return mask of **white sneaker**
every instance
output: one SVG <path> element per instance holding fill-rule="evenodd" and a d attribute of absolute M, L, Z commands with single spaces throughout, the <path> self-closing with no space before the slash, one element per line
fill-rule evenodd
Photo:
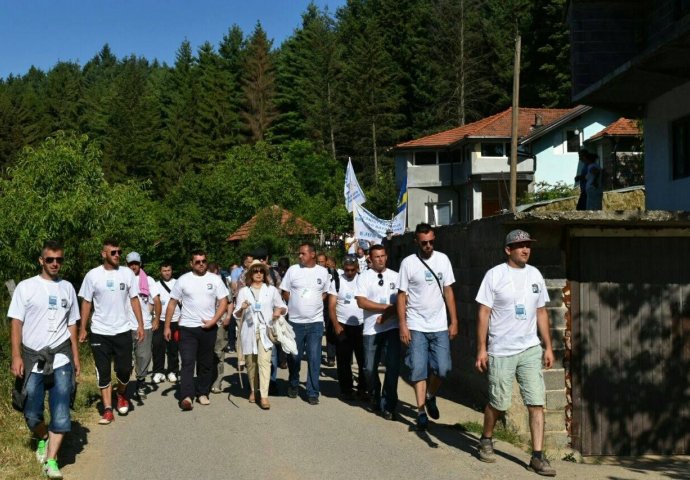
<path fill-rule="evenodd" d="M 169 382 L 173 383 L 177 382 L 178 379 L 176 374 L 174 372 L 170 372 L 167 376 Z"/>
<path fill-rule="evenodd" d="M 155 373 L 152 378 L 153 383 L 159 384 L 165 381 L 165 375 L 162 373 Z"/>

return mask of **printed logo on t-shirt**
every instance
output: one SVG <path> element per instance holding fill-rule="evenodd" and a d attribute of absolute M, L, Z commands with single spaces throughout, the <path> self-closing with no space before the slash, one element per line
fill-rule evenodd
<path fill-rule="evenodd" d="M 532 292 L 535 293 L 535 294 L 540 292 L 540 289 L 538 284 L 532 284 Z"/>
<path fill-rule="evenodd" d="M 395 283 L 393 282 L 390 283 L 390 288 L 391 290 L 395 290 Z"/>
<path fill-rule="evenodd" d="M 210 283 L 209 283 L 206 285 L 207 289 L 207 290 L 211 290 L 213 289 L 213 285 Z"/>
<path fill-rule="evenodd" d="M 425 280 L 427 284 L 432 284 L 430 283 L 434 282 L 434 277 L 432 273 L 433 272 L 427 271 L 423 272 L 425 273 Z"/>
<path fill-rule="evenodd" d="M 67 299 L 63 299 L 65 298 L 61 299 L 61 306 L 62 308 L 66 308 L 68 307 L 68 303 Z"/>
<path fill-rule="evenodd" d="M 107 286 L 108 290 L 113 291 L 115 290 L 115 286 L 114 281 L 113 279 L 108 279 L 106 282 L 106 288 Z"/>
<path fill-rule="evenodd" d="M 322 279 L 318 278 L 317 280 L 317 284 L 320 285 L 322 285 Z"/>
<path fill-rule="evenodd" d="M 123 291 L 125 290 L 125 283 L 120 283 L 120 290 Z"/>

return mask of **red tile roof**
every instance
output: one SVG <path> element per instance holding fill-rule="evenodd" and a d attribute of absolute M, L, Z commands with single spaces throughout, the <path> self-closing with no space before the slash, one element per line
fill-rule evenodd
<path fill-rule="evenodd" d="M 317 230 L 313 225 L 301 218 L 296 216 L 290 212 L 276 205 L 273 205 L 262 210 L 244 224 L 226 239 L 229 241 L 239 241 L 248 238 L 257 221 L 257 217 L 267 214 L 270 211 L 281 214 L 280 222 L 282 226 L 288 224 L 288 233 L 293 236 L 312 235 L 318 234 Z"/>
<path fill-rule="evenodd" d="M 621 117 L 604 129 L 590 137 L 588 141 L 594 140 L 608 136 L 632 136 L 639 137 L 642 133 L 638 126 L 637 120 L 633 120 Z"/>
<path fill-rule="evenodd" d="M 466 138 L 473 137 L 485 137 L 510 138 L 512 121 L 512 107 L 499 113 L 466 125 L 395 145 L 397 149 L 432 147 L 443 147 L 452 145 Z M 519 115 L 518 136 L 522 137 L 531 133 L 537 115 L 541 117 L 543 126 L 547 126 L 580 107 L 575 107 L 571 109 L 527 108 L 520 108 Z"/>

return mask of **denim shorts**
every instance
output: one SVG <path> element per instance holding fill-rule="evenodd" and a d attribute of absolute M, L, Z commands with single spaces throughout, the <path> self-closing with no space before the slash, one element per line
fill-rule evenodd
<path fill-rule="evenodd" d="M 489 356 L 489 367 L 488 371 L 489 387 L 489 404 L 501 412 L 509 409 L 511 405 L 514 378 L 516 378 L 520 388 L 521 395 L 525 404 L 529 406 L 545 406 L 545 387 L 543 378 L 542 359 L 543 351 L 539 344 L 515 355 L 501 357 L 497 356 Z"/>
<path fill-rule="evenodd" d="M 49 431 L 56 433 L 62 433 L 71 431 L 70 405 L 73 383 L 72 384 L 73 368 L 71 364 L 67 364 L 54 370 L 52 383 L 46 384 L 46 377 L 39 373 L 31 373 L 26 385 L 27 397 L 23 412 L 28 428 L 33 431 L 35 427 L 44 421 L 44 410 L 45 392 L 49 391 L 49 401 L 50 419 Z"/>
<path fill-rule="evenodd" d="M 428 379 L 430 372 L 441 378 L 445 377 L 451 368 L 450 344 L 448 335 L 448 331 L 432 332 L 423 332 L 410 330 L 411 340 L 405 356 L 405 365 L 410 370 L 409 377 L 409 381 L 414 382 Z"/>

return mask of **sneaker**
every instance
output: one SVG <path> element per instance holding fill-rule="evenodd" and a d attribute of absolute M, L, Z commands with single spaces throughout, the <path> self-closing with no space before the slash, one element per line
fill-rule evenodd
<path fill-rule="evenodd" d="M 426 413 L 419 413 L 418 417 L 417 418 L 417 431 L 426 431 L 428 428 L 428 424 L 429 422 L 428 417 Z"/>
<path fill-rule="evenodd" d="M 155 373 L 152 378 L 153 383 L 157 384 L 161 383 L 166 380 L 164 379 L 166 378 L 164 374 L 162 373 Z"/>
<path fill-rule="evenodd" d="M 309 397 L 308 399 L 308 403 L 311 405 L 315 405 L 319 404 L 319 398 L 317 397 Z"/>
<path fill-rule="evenodd" d="M 217 387 L 213 386 L 210 391 L 214 394 L 218 394 L 222 393 L 222 392 L 221 388 Z"/>
<path fill-rule="evenodd" d="M 169 382 L 174 383 L 176 383 L 178 379 L 176 374 L 173 372 L 169 372 L 167 376 Z"/>
<path fill-rule="evenodd" d="M 63 477 L 58 467 L 57 461 L 54 459 L 48 459 L 43 465 L 43 471 L 47 478 L 52 479 L 62 479 Z"/>
<path fill-rule="evenodd" d="M 42 464 L 46 462 L 47 457 L 48 441 L 47 439 L 40 439 L 38 442 L 36 451 L 35 453 L 37 461 Z"/>
<path fill-rule="evenodd" d="M 113 412 L 111 408 L 106 408 L 101 418 L 98 423 L 101 425 L 107 425 L 114 421 L 114 416 Z"/>
<path fill-rule="evenodd" d="M 386 420 L 392 421 L 396 420 L 396 415 L 394 412 L 387 410 L 383 410 L 382 413 L 382 417 Z"/>
<path fill-rule="evenodd" d="M 496 462 L 496 458 L 493 446 L 493 440 L 488 438 L 486 439 L 480 439 L 478 446 L 479 459 L 484 462 L 491 463 Z"/>
<path fill-rule="evenodd" d="M 180 406 L 181 410 L 186 411 L 191 411 L 193 408 L 193 403 L 190 397 L 186 397 L 180 402 Z"/>
<path fill-rule="evenodd" d="M 210 405 L 210 401 L 208 397 L 205 395 L 200 395 L 197 400 L 199 404 L 206 406 L 206 405 Z"/>
<path fill-rule="evenodd" d="M 147 397 L 147 390 L 146 386 L 143 381 L 137 381 L 137 385 L 136 390 L 137 396 L 141 399 L 146 399 Z"/>
<path fill-rule="evenodd" d="M 125 415 L 128 413 L 129 409 L 129 403 L 127 399 L 124 395 L 117 393 L 117 410 L 120 415 Z"/>
<path fill-rule="evenodd" d="M 436 402 L 436 396 L 428 397 L 427 396 L 425 404 L 426 411 L 431 418 L 435 420 L 439 419 L 440 415 Z"/>
<path fill-rule="evenodd" d="M 540 475 L 545 476 L 551 477 L 556 476 L 556 472 L 547 459 L 542 457 L 541 459 L 537 458 L 533 456 L 530 461 L 529 469 Z"/>
<path fill-rule="evenodd" d="M 288 389 L 287 394 L 289 398 L 296 398 L 298 394 L 298 389 L 297 387 L 289 386 Z"/>
<path fill-rule="evenodd" d="M 326 365 L 328 367 L 335 367 L 336 363 L 336 361 L 332 359 L 328 359 L 330 360 L 327 360 Z"/>

